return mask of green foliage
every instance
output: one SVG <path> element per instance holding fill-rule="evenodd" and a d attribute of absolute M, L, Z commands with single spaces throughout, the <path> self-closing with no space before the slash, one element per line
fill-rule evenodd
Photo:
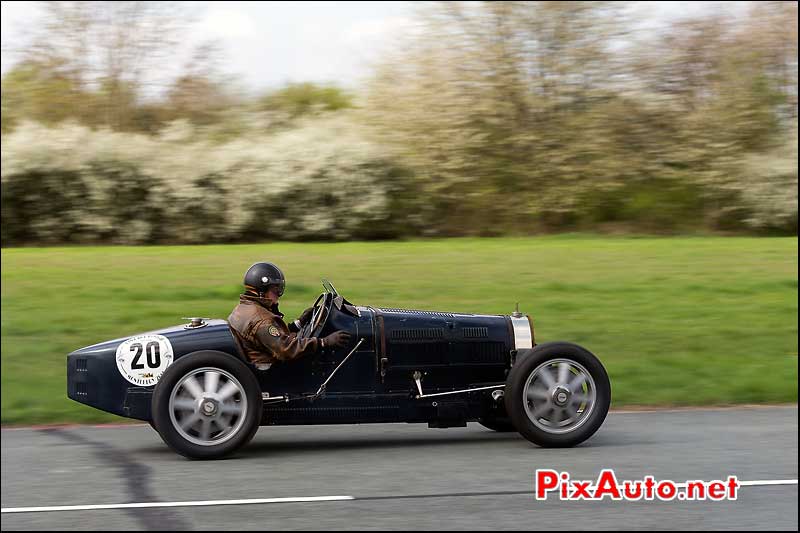
<path fill-rule="evenodd" d="M 78 234 L 87 214 L 85 210 L 88 187 L 81 174 L 70 169 L 60 170 L 33 170 L 17 176 L 13 180 L 2 180 L 2 194 L 0 200 L 2 204 L 2 242 L 19 244 L 36 243 L 59 243 L 74 242 L 74 238 Z"/>
<path fill-rule="evenodd" d="M 675 233 L 688 231 L 701 226 L 705 223 L 703 215 L 706 211 L 704 191 L 690 180 L 668 179 L 654 179 L 632 182 L 621 187 L 605 191 L 588 191 L 581 201 L 585 214 L 581 221 L 581 225 L 591 227 L 597 224 L 612 223 L 623 223 L 652 233 Z"/>
<path fill-rule="evenodd" d="M 323 112 L 337 111 L 353 107 L 353 96 L 335 86 L 324 86 L 307 82 L 290 84 L 261 98 L 259 106 L 262 110 L 285 113 L 292 119 L 311 114 L 317 114 Z"/>
<path fill-rule="evenodd" d="M 21 120 L 28 119 L 51 125 L 72 117 L 87 104 L 87 96 L 75 81 L 52 65 L 31 61 L 26 61 L 17 64 L 2 77 L 2 129 L 4 133 L 11 130 Z"/>

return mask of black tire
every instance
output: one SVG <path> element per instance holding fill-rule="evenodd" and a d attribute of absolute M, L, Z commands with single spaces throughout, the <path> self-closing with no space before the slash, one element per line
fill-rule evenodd
<path fill-rule="evenodd" d="M 258 430 L 262 414 L 262 402 L 260 386 L 253 372 L 240 360 L 228 354 L 212 351 L 194 352 L 182 357 L 167 368 L 156 387 L 152 399 L 152 414 L 154 426 L 166 444 L 178 453 L 192 459 L 214 459 L 222 457 L 233 452 L 250 441 Z M 215 436 L 205 439 L 200 435 L 191 435 L 192 429 L 184 430 L 176 427 L 178 416 L 170 413 L 170 400 L 177 385 L 180 390 L 185 378 L 189 379 L 193 372 L 201 372 L 220 373 L 220 379 L 225 379 L 237 386 L 234 405 L 244 413 L 239 419 L 234 414 L 232 419 L 236 421 L 227 434 L 217 425 L 217 435 L 222 437 L 219 444 L 214 443 Z M 197 422 L 203 422 L 202 413 L 198 411 L 186 411 L 186 416 L 200 416 Z M 217 406 L 232 404 L 218 403 Z M 228 376 L 236 379 L 231 381 Z"/>
<path fill-rule="evenodd" d="M 509 417 L 485 417 L 478 419 L 478 422 L 485 427 L 496 432 L 510 432 L 517 431 Z"/>
<path fill-rule="evenodd" d="M 596 356 L 581 346 L 565 342 L 552 342 L 539 345 L 531 350 L 521 350 L 507 378 L 505 400 L 505 406 L 513 424 L 523 437 L 542 447 L 569 447 L 577 445 L 590 437 L 599 429 L 606 417 L 611 402 L 611 388 L 607 372 Z M 557 384 L 548 389 L 547 400 L 538 395 L 536 402 L 527 396 L 530 391 L 526 389 L 530 379 L 536 381 L 544 370 L 552 377 L 556 364 L 561 365 L 560 360 L 573 362 L 583 367 L 593 383 L 593 396 L 588 382 L 582 385 L 574 385 L 581 380 L 574 381 L 577 366 L 566 366 L 574 375 L 566 374 L 571 383 L 580 390 L 572 391 L 567 395 L 558 395 L 567 398 L 565 405 L 555 404 L 557 389 L 565 386 L 555 378 Z M 575 405 L 581 397 L 593 397 L 593 402 L 580 403 L 572 418 L 561 419 L 566 412 L 568 417 L 573 415 L 563 407 Z M 552 414 L 553 421 L 538 415 L 541 409 Z M 547 366 L 550 361 L 555 366 Z M 547 411 L 551 405 L 553 411 Z"/>
<path fill-rule="evenodd" d="M 478 419 L 477 422 L 489 429 L 498 432 L 513 432 L 517 431 L 506 411 L 504 400 L 496 402 L 492 400 Z"/>

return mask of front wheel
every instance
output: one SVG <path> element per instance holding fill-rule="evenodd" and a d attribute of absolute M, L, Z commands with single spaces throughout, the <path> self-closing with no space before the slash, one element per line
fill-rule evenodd
<path fill-rule="evenodd" d="M 608 375 L 599 360 L 589 351 L 577 345 L 564 342 L 553 342 L 539 345 L 526 353 L 521 351 L 507 379 L 505 401 L 506 409 L 514 426 L 527 440 L 544 447 L 568 447 L 577 445 L 590 437 L 599 429 L 606 417 L 610 405 L 611 389 Z"/>
<path fill-rule="evenodd" d="M 167 368 L 155 389 L 152 401 L 152 416 L 155 427 L 165 442 L 176 452 L 193 459 L 214 459 L 231 453 L 251 440 L 259 426 L 262 413 L 261 389 L 251 370 L 242 361 L 221 352 L 205 351 L 183 356 Z"/>

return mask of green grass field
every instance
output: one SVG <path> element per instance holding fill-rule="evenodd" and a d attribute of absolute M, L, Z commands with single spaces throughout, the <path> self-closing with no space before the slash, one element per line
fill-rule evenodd
<path fill-rule="evenodd" d="M 228 245 L 217 246 L 2 249 L 2 424 L 123 420 L 66 399 L 65 355 L 74 349 L 104 340 L 181 323 L 184 316 L 226 317 L 237 301 L 242 274 L 254 262 L 267 259 L 281 265 L 288 282 L 281 309 L 293 319 L 321 292 L 320 278 L 326 277 L 355 304 L 464 312 L 510 314 L 516 302 L 535 319 L 537 341 L 568 340 L 582 344 L 599 356 L 610 373 L 614 407 L 796 402 L 798 379 L 798 242 L 796 238 L 670 237 L 601 237 L 570 235 L 538 238 L 433 240 L 407 242 Z"/>

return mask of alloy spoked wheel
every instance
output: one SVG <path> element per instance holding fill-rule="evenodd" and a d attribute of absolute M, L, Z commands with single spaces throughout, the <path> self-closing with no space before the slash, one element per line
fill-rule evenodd
<path fill-rule="evenodd" d="M 591 375 L 581 364 L 569 359 L 554 359 L 541 364 L 529 376 L 525 384 L 525 410 L 532 423 L 544 431 L 556 434 L 572 431 L 588 420 L 596 402 L 597 392 L 595 383 Z"/>
<path fill-rule="evenodd" d="M 182 356 L 166 369 L 154 391 L 152 403 L 152 416 L 155 427 L 164 441 L 178 453 L 193 459 L 207 459 L 218 458 L 230 453 L 249 442 L 259 427 L 262 414 L 262 402 L 260 385 L 253 372 L 241 361 L 229 354 L 212 351 L 203 351 Z"/>
<path fill-rule="evenodd" d="M 169 411 L 172 424 L 181 436 L 190 442 L 203 446 L 208 446 L 220 444 L 232 438 L 242 428 L 248 409 L 244 389 L 240 382 L 228 372 L 217 368 L 205 367 L 193 371 L 183 377 L 173 388 L 169 403 Z"/>
<path fill-rule="evenodd" d="M 555 447 L 565 447 L 577 445 L 592 436 L 602 424 L 610 407 L 611 389 L 608 376 L 602 364 L 591 352 L 575 344 L 563 342 L 540 344 L 531 350 L 520 350 L 515 364 L 510 371 L 506 385 L 505 406 L 513 424 L 524 437 L 540 446 Z"/>

